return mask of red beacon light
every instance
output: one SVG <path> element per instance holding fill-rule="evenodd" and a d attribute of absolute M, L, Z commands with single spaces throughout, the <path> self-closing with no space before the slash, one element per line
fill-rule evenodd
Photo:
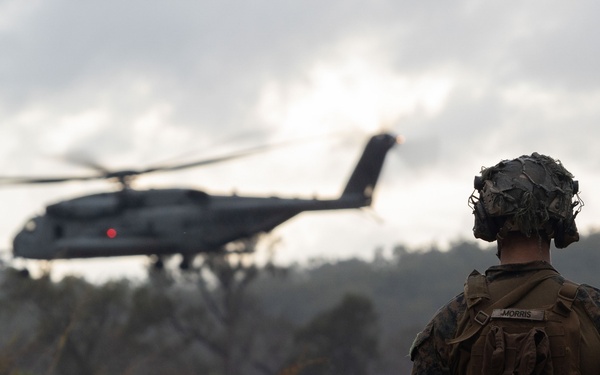
<path fill-rule="evenodd" d="M 111 239 L 115 238 L 117 236 L 117 232 L 116 229 L 113 228 L 109 228 L 106 232 L 107 237 Z"/>

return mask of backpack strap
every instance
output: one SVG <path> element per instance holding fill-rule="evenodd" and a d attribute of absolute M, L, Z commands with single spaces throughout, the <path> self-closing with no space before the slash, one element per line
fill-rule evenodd
<path fill-rule="evenodd" d="M 494 302 L 489 300 L 489 292 L 487 292 L 487 281 L 484 275 L 477 276 L 472 273 L 467 282 L 468 287 L 464 290 L 467 298 L 467 305 L 471 315 L 471 320 L 474 324 L 469 325 L 460 336 L 453 339 L 447 340 L 447 344 L 456 344 L 469 339 L 479 332 L 489 321 L 491 313 L 494 309 L 504 309 L 516 303 L 543 281 L 559 274 L 554 270 L 543 270 L 536 272 L 521 284 L 498 300 Z M 478 297 L 470 296 L 470 290 L 472 284 Z M 568 303 L 570 296 L 570 291 L 565 291 L 566 303 Z M 485 281 L 485 293 L 481 293 L 482 284 L 481 280 Z M 475 308 L 471 309 L 471 307 L 475 307 L 481 303 L 482 305 L 480 309 Z M 488 299 L 484 301 L 484 294 L 487 294 Z M 574 299 L 574 295 L 571 300 L 571 304 Z M 470 282 L 472 276 L 474 280 Z"/>
<path fill-rule="evenodd" d="M 553 307 L 553 311 L 558 314 L 567 317 L 572 310 L 572 306 L 577 294 L 579 284 L 572 282 L 568 280 L 565 280 L 558 293 L 556 302 Z"/>
<path fill-rule="evenodd" d="M 469 276 L 465 285 L 465 291 L 464 289 L 467 304 L 467 308 L 470 309 L 474 306 L 478 304 L 483 300 L 489 300 L 490 297 L 488 289 L 486 276 L 475 270 L 474 269 Z"/>

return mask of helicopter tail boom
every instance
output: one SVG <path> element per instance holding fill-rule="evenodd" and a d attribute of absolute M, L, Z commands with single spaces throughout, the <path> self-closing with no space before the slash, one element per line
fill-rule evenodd
<path fill-rule="evenodd" d="M 393 146 L 399 142 L 397 137 L 387 133 L 383 133 L 371 137 L 366 146 L 359 160 L 346 185 L 340 199 L 349 199 L 358 197 L 363 200 L 364 205 L 370 205 L 374 189 L 379 177 L 387 153 Z"/>

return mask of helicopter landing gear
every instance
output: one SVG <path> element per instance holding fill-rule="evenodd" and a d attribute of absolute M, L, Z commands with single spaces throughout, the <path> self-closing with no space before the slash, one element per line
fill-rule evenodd
<path fill-rule="evenodd" d="M 189 270 L 191 265 L 192 265 L 194 259 L 194 255 L 182 254 L 182 259 L 179 265 L 180 270 L 187 271 L 185 270 Z"/>
<path fill-rule="evenodd" d="M 17 273 L 20 277 L 25 278 L 30 278 L 31 275 L 30 274 L 29 270 L 26 268 L 18 270 L 17 269 Z"/>
<path fill-rule="evenodd" d="M 164 269 L 164 262 L 163 258 L 159 256 L 153 255 L 151 261 L 152 262 L 151 265 L 154 270 L 156 270 L 160 271 Z"/>

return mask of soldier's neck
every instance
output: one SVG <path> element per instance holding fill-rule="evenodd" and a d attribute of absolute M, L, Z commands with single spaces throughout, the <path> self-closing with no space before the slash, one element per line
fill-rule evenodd
<path fill-rule="evenodd" d="M 545 261 L 551 264 L 550 247 L 550 240 L 541 238 L 535 235 L 530 237 L 518 234 L 511 234 L 510 236 L 498 241 L 498 251 L 501 265 L 502 264 L 529 263 L 535 261 Z"/>

